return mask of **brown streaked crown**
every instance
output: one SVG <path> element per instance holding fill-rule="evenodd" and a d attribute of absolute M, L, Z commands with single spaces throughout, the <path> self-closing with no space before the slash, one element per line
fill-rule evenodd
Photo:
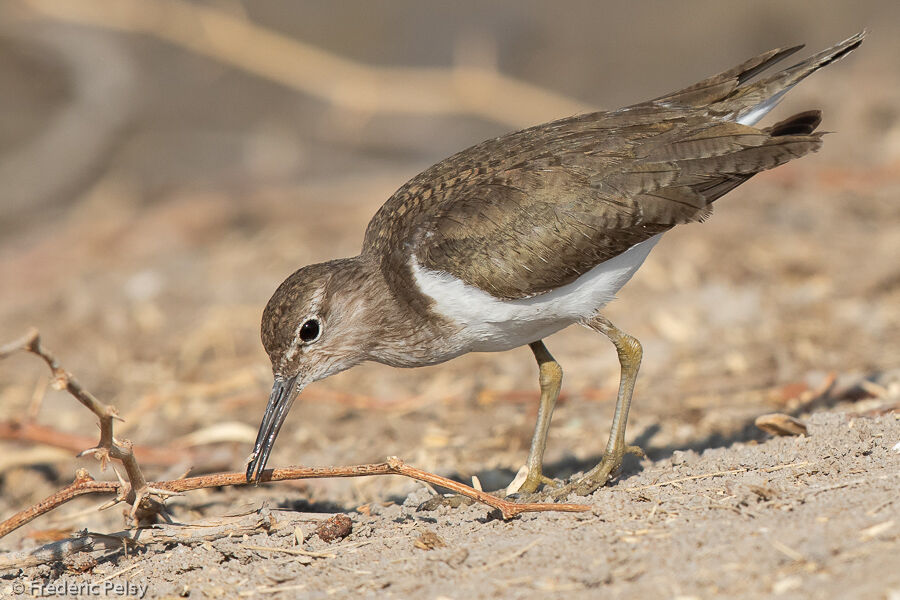
<path fill-rule="evenodd" d="M 276 371 L 284 363 L 284 358 L 294 343 L 297 329 L 307 316 L 318 315 L 324 319 L 322 312 L 327 311 L 326 295 L 329 283 L 332 279 L 350 259 L 339 259 L 303 267 L 284 280 L 271 297 L 264 310 L 261 325 L 261 341 Z"/>

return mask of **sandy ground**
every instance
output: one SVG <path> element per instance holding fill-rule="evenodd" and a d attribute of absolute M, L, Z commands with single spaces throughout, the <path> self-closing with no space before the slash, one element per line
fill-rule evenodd
<path fill-rule="evenodd" d="M 817 4 L 766 2 L 736 9 L 696 2 L 696 12 L 665 6 L 614 8 L 574 2 L 552 15 L 539 3 L 417 11 L 414 3 L 317 9 L 272 1 L 248 8 L 226 1 L 209 5 L 366 64 L 446 67 L 455 60 L 495 63 L 503 72 L 591 105 L 612 107 L 666 92 L 774 46 L 806 41 L 816 50 L 867 26 L 874 31 L 860 51 L 797 88 L 777 113 L 821 107 L 829 134 L 822 152 L 756 178 L 719 202 L 710 221 L 668 233 L 606 314 L 646 349 L 627 436 L 649 453 L 646 460 L 628 459 L 621 476 L 586 500 L 593 510 L 583 515 L 536 513 L 505 522 L 480 506 L 417 512 L 433 492 L 403 477 L 310 481 L 195 492 L 168 501 L 177 524 L 265 522 L 267 531 L 193 543 L 153 543 L 128 550 L 98 548 L 87 557 L 0 574 L 0 597 L 23 585 L 119 581 L 145 586 L 147 598 L 384 596 L 397 597 L 677 597 L 898 598 L 900 594 L 899 452 L 900 352 L 900 17 L 894 2 L 834 3 L 817 19 L 804 18 Z M 149 37 L 12 14 L 0 20 L 0 111 L 21 117 L 0 122 L 0 343 L 35 325 L 67 369 L 126 418 L 116 435 L 174 453 L 176 459 L 143 466 L 154 479 L 239 469 L 250 449 L 272 380 L 257 334 L 261 309 L 281 279 L 302 264 L 355 253 L 373 211 L 405 180 L 444 155 L 511 128 L 481 115 L 354 113 Z M 406 371 L 366 364 L 304 390 L 276 445 L 270 465 L 374 463 L 395 454 L 415 466 L 492 489 L 505 487 L 525 459 L 536 411 L 538 374 L 527 348 L 501 354 L 470 355 L 436 367 Z M 68 483 L 78 467 L 106 479 L 92 459 L 71 457 L 95 441 L 94 418 L 72 399 L 50 388 L 46 368 L 33 356 L 18 355 L 0 362 L 0 422 L 28 421 L 82 437 L 83 446 L 0 440 L 0 518 L 34 503 Z M 551 430 L 545 472 L 562 479 L 594 466 L 605 444 L 618 376 L 615 354 L 606 339 L 572 327 L 546 342 L 565 370 L 563 393 Z M 120 508 L 97 512 L 101 498 L 80 498 L 0 540 L 0 549 L 17 553 L 79 532 L 114 533 L 124 528 Z M 758 415 L 788 413 L 808 423 L 808 436 L 772 438 L 752 425 Z M 347 538 L 326 544 L 314 533 L 318 522 L 338 512 L 350 515 L 354 528 Z"/>
<path fill-rule="evenodd" d="M 106 579 L 113 583 L 150 586 L 148 597 L 228 598 L 274 594 L 315 598 L 378 595 L 391 597 L 466 598 L 523 597 L 548 593 L 577 597 L 718 597 L 735 592 L 741 597 L 894 598 L 900 590 L 900 573 L 897 569 L 897 490 L 900 473 L 900 453 L 891 447 L 900 437 L 900 424 L 894 415 L 871 417 L 818 413 L 809 420 L 809 437 L 778 438 L 761 443 L 735 443 L 728 447 L 675 453 L 670 457 L 633 466 L 619 482 L 591 496 L 592 512 L 580 514 L 531 514 L 506 522 L 482 506 L 422 512 L 416 509 L 431 493 L 422 488 L 400 502 L 378 502 L 351 514 L 353 531 L 344 539 L 328 544 L 314 534 L 318 523 L 327 515 L 270 505 L 263 514 L 272 524 L 268 532 L 194 544 L 152 544 L 129 556 L 101 562 L 88 576 L 61 573 L 48 566 L 26 570 L 14 580 L 21 583 L 75 584 Z M 205 511 L 236 511 L 221 492 L 207 499 Z"/>

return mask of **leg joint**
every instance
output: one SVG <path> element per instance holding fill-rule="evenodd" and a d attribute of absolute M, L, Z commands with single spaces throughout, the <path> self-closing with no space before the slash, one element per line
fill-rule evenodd
<path fill-rule="evenodd" d="M 626 356 L 634 362 L 640 363 L 643 351 L 642 346 L 638 339 L 625 333 L 620 333 L 620 335 L 616 341 L 616 347 L 620 354 Z"/>
<path fill-rule="evenodd" d="M 634 337 L 620 330 L 607 319 L 601 315 L 597 315 L 593 320 L 587 323 L 589 327 L 604 334 L 612 341 L 616 348 L 618 353 L 621 365 L 625 368 L 639 368 L 642 357 L 642 347 L 639 341 Z"/>
<path fill-rule="evenodd" d="M 560 386 L 563 375 L 563 371 L 559 363 L 554 360 L 542 362 L 539 367 L 539 381 L 542 388 L 549 386 Z"/>
<path fill-rule="evenodd" d="M 625 369 L 632 369 L 636 370 L 640 366 L 642 358 L 642 347 L 639 341 L 635 338 L 624 333 L 613 340 L 618 353 L 621 365 Z"/>

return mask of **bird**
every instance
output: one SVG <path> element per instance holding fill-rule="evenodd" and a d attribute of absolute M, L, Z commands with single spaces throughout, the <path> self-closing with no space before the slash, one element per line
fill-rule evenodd
<path fill-rule="evenodd" d="M 274 382 L 246 472 L 247 483 L 263 481 L 270 452 L 295 398 L 308 385 L 367 361 L 403 368 L 434 365 L 471 352 L 499 352 L 528 344 L 538 365 L 540 395 L 537 418 L 521 485 L 507 492 L 525 495 L 545 492 L 553 498 L 592 494 L 619 471 L 624 455 L 641 451 L 625 442 L 626 423 L 642 355 L 641 342 L 613 325 L 601 312 L 639 268 L 662 235 L 677 225 L 702 221 L 710 215 L 713 202 L 757 174 L 818 150 L 822 143 L 820 110 L 803 111 L 765 128 L 755 126 L 802 79 L 851 53 L 864 42 L 865 30 L 786 69 L 765 76 L 764 71 L 804 46 L 771 50 L 681 90 L 619 109 L 571 116 L 484 141 L 436 163 L 398 188 L 368 223 L 360 255 L 304 266 L 281 282 L 262 312 L 261 339 L 272 365 Z M 543 475 L 543 459 L 551 418 L 561 387 L 562 369 L 541 340 L 575 323 L 605 335 L 616 348 L 620 365 L 620 382 L 606 449 L 598 465 L 564 485 Z"/>

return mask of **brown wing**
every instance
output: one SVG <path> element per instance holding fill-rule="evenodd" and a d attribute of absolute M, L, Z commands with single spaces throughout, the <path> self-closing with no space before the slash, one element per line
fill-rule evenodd
<path fill-rule="evenodd" d="M 830 60 L 826 52 L 790 69 L 779 90 L 775 84 L 777 75 L 757 83 L 743 85 L 747 71 L 755 73 L 789 51 L 773 51 L 699 84 L 657 100 L 612 112 L 584 115 L 542 125 L 484 142 L 438 163 L 406 184 L 380 209 L 368 226 L 363 252 L 413 254 L 422 266 L 450 273 L 500 298 L 511 299 L 533 296 L 565 284 L 638 243 L 677 224 L 706 218 L 713 201 L 756 174 L 819 148 L 822 134 L 812 133 L 820 120 L 817 112 L 802 113 L 764 131 L 730 121 L 759 103 L 759 94 L 745 91 L 764 83 L 768 92 L 779 93 Z M 853 38 L 831 50 L 832 55 L 845 53 Z"/>

